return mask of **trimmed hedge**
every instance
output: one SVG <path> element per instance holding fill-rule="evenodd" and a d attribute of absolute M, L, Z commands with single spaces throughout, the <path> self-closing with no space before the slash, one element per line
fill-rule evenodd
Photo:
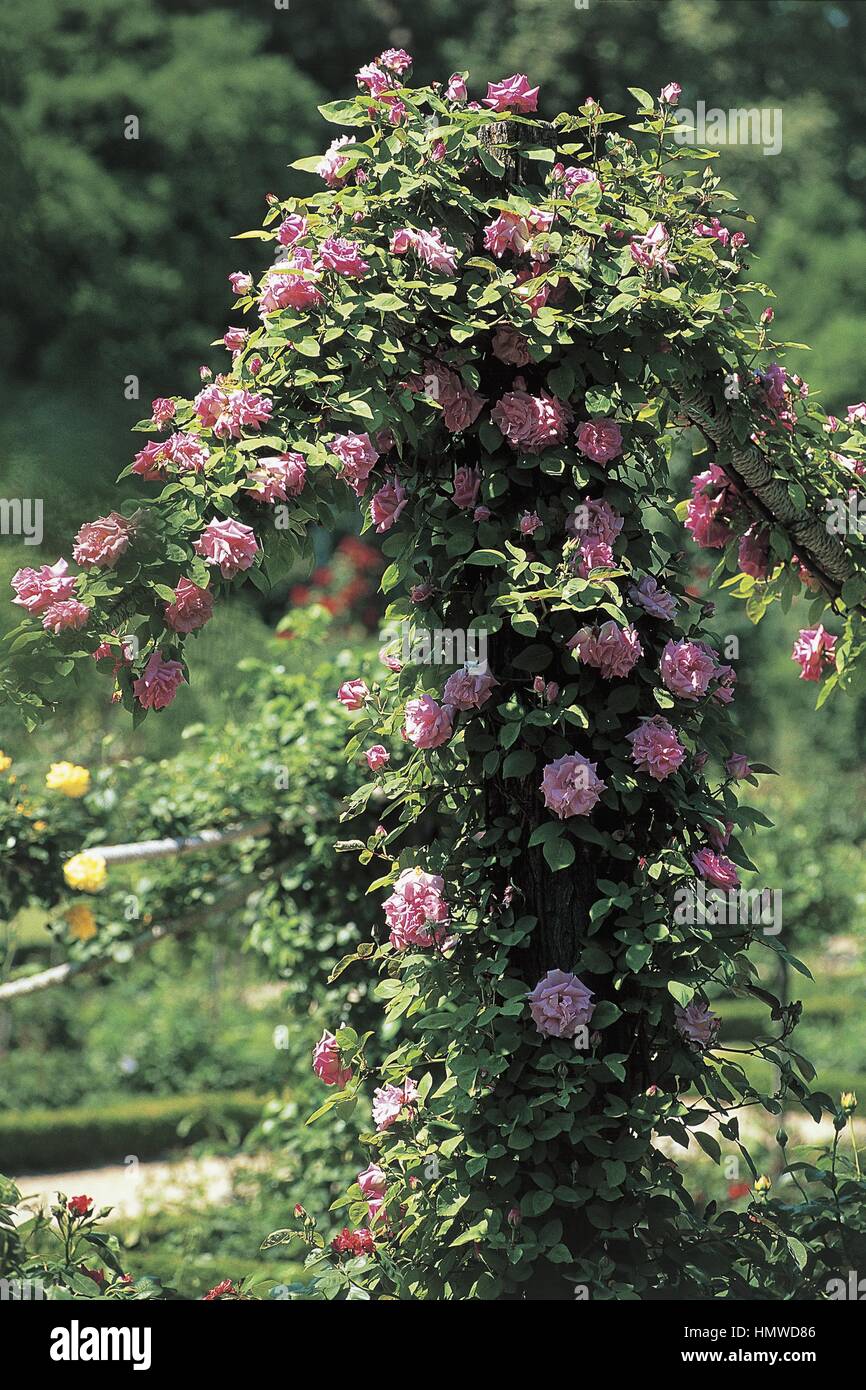
<path fill-rule="evenodd" d="M 53 1172 L 84 1164 L 122 1163 L 128 1154 L 144 1160 L 206 1138 L 241 1138 L 257 1125 L 266 1099 L 250 1091 L 232 1091 L 153 1098 L 141 1097 L 120 1100 L 101 1106 L 84 1106 L 65 1109 L 38 1108 L 0 1113 L 0 1172 L 8 1174 Z"/>

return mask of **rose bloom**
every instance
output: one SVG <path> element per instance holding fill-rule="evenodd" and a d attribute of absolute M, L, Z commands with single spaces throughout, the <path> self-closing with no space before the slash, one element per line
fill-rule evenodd
<path fill-rule="evenodd" d="M 606 785 L 597 775 L 597 763 L 591 762 L 579 753 L 562 756 L 545 767 L 540 788 L 547 808 L 561 819 L 579 815 L 588 815 L 596 805 Z"/>
<path fill-rule="evenodd" d="M 577 445 L 581 452 L 594 461 L 600 463 L 608 463 L 622 454 L 622 436 L 620 426 L 613 420 L 603 419 L 583 422 L 577 432 Z"/>
<path fill-rule="evenodd" d="M 431 597 L 434 592 L 434 585 L 428 580 L 411 587 L 409 595 L 411 601 L 415 604 L 420 604 L 425 602 Z"/>
<path fill-rule="evenodd" d="M 307 465 L 303 455 L 295 451 L 290 451 L 281 455 L 258 458 L 255 469 L 248 475 L 246 491 L 257 500 L 267 503 L 284 502 L 291 496 L 298 496 L 305 484 Z"/>
<path fill-rule="evenodd" d="M 337 693 L 337 698 L 349 712 L 355 712 L 363 708 L 364 702 L 369 697 L 370 692 L 365 682 L 359 677 L 342 683 Z"/>
<path fill-rule="evenodd" d="M 157 398 L 152 401 L 152 420 L 154 424 L 161 428 L 174 417 L 176 408 L 173 400 L 166 398 Z"/>
<path fill-rule="evenodd" d="M 344 1227 L 331 1243 L 332 1250 L 337 1254 L 347 1254 L 353 1257 L 373 1253 L 375 1248 L 373 1236 L 369 1229 L 362 1228 L 353 1232 L 348 1227 Z"/>
<path fill-rule="evenodd" d="M 166 478 L 168 465 L 175 465 L 179 471 L 201 472 L 209 457 L 209 452 L 198 436 L 180 431 L 172 434 L 165 441 L 151 441 L 133 457 L 132 473 L 148 481 L 158 481 Z"/>
<path fill-rule="evenodd" d="M 341 475 L 357 496 L 361 496 L 366 490 L 369 474 L 380 455 L 372 442 L 368 433 L 350 432 L 346 434 L 334 436 L 329 446 L 330 450 L 340 461 L 342 466 Z"/>
<path fill-rule="evenodd" d="M 341 1089 L 346 1086 L 352 1077 L 352 1067 L 342 1067 L 340 1051 L 335 1035 L 325 1030 L 315 1047 L 312 1056 L 312 1067 L 314 1072 L 326 1086 L 336 1086 Z"/>
<path fill-rule="evenodd" d="M 750 574 L 757 580 L 765 580 L 769 571 L 770 547 L 770 532 L 756 524 L 750 527 L 740 539 L 740 548 L 737 553 L 737 561 L 743 574 Z"/>
<path fill-rule="evenodd" d="M 341 171 L 346 162 L 346 155 L 340 152 L 345 146 L 356 143 L 355 138 L 344 135 L 336 138 L 331 144 L 316 169 L 317 173 L 329 187 L 334 188 L 339 186 L 346 180 Z"/>
<path fill-rule="evenodd" d="M 492 354 L 505 364 L 512 365 L 519 368 L 528 364 L 531 360 L 526 338 L 515 328 L 509 325 L 499 325 L 494 335 L 491 348 Z"/>
<path fill-rule="evenodd" d="M 536 985 L 528 997 L 531 1015 L 539 1032 L 548 1036 L 568 1038 L 573 1037 L 578 1028 L 589 1023 L 595 1008 L 592 992 L 573 974 L 556 969 L 549 971 Z"/>
<path fill-rule="evenodd" d="M 242 272 L 238 271 L 229 274 L 228 278 L 230 282 L 232 289 L 236 296 L 243 296 L 247 295 L 252 291 L 253 285 L 253 280 L 251 275 L 247 272 Z"/>
<path fill-rule="evenodd" d="M 605 499 L 596 499 L 586 498 L 566 519 L 566 531 L 570 536 L 601 541 L 611 546 L 623 530 L 624 520 L 610 505 Z"/>
<path fill-rule="evenodd" d="M 461 74 L 455 73 L 450 78 L 446 90 L 445 95 L 448 100 L 457 101 L 464 101 L 467 97 L 467 89 L 465 80 Z"/>
<path fill-rule="evenodd" d="M 398 478 L 386 484 L 374 494 L 371 500 L 371 516 L 378 534 L 389 531 L 399 519 L 408 502 L 408 494 Z"/>
<path fill-rule="evenodd" d="M 166 605 L 164 612 L 165 625 L 174 632 L 187 634 L 204 626 L 212 618 L 214 601 L 213 596 L 207 589 L 202 588 L 186 577 L 182 577 L 176 586 L 174 602 Z"/>
<path fill-rule="evenodd" d="M 632 585 L 629 590 L 629 596 L 632 602 L 638 605 L 651 615 L 663 620 L 672 620 L 677 612 L 678 600 L 674 595 L 659 587 L 655 578 L 649 575 L 643 575 L 636 586 Z"/>
<path fill-rule="evenodd" d="M 467 509 L 475 506 L 481 483 L 481 474 L 477 470 L 462 466 L 455 470 L 452 498 L 454 505 L 461 509 Z"/>
<path fill-rule="evenodd" d="M 685 750 L 680 743 L 672 726 L 662 716 L 658 715 L 643 721 L 637 729 L 626 736 L 632 747 L 632 757 L 637 767 L 658 781 L 664 780 L 679 768 L 685 757 Z"/>
<path fill-rule="evenodd" d="M 377 771 L 386 766 L 390 761 L 390 754 L 383 745 L 375 745 L 365 751 L 365 758 L 371 771 Z"/>
<path fill-rule="evenodd" d="M 44 612 L 42 626 L 47 631 L 51 631 L 58 636 L 62 631 L 71 630 L 79 630 L 86 625 L 91 611 L 87 606 L 75 599 L 68 599 L 54 603 Z"/>
<path fill-rule="evenodd" d="M 519 527 L 520 531 L 523 536 L 532 536 L 536 530 L 543 526 L 543 522 L 536 512 L 526 512 L 519 518 Z"/>
<path fill-rule="evenodd" d="M 674 106 L 678 104 L 682 89 L 680 85 L 675 82 L 671 82 L 661 89 L 659 100 L 667 105 Z"/>
<path fill-rule="evenodd" d="M 249 336 L 249 331 L 245 329 L 236 327 L 230 327 L 223 336 L 223 342 L 225 346 L 234 356 L 243 351 L 243 349 Z"/>
<path fill-rule="evenodd" d="M 370 268 L 368 263 L 362 258 L 358 244 L 340 237 L 328 237 L 322 243 L 320 249 L 321 265 L 347 278 L 361 278 L 366 275 Z"/>
<path fill-rule="evenodd" d="M 751 772 L 746 754 L 739 754 L 733 754 L 725 761 L 725 768 L 728 774 L 733 778 L 738 780 L 749 776 Z"/>
<path fill-rule="evenodd" d="M 387 1177 L 383 1169 L 373 1162 L 367 1168 L 358 1174 L 357 1181 L 363 1195 L 367 1199 L 379 1199 L 384 1198 L 387 1188 Z"/>
<path fill-rule="evenodd" d="M 692 862 L 700 876 L 713 886 L 723 889 L 735 888 L 740 886 L 740 880 L 736 867 L 730 859 L 707 848 L 703 848 L 692 855 Z"/>
<path fill-rule="evenodd" d="M 572 413 L 570 406 L 543 390 L 535 397 L 521 388 L 522 378 L 518 378 L 515 385 L 518 389 L 505 394 L 491 410 L 491 419 L 512 447 L 530 453 L 539 453 L 552 444 L 561 443 L 565 440 Z"/>
<path fill-rule="evenodd" d="M 741 503 L 737 491 L 719 465 L 711 464 L 708 469 L 693 477 L 691 487 L 692 495 L 688 505 L 684 524 L 695 543 L 703 548 L 723 548 L 734 534 L 731 522 Z"/>
<path fill-rule="evenodd" d="M 107 881 L 107 873 L 105 859 L 95 851 L 84 851 L 71 857 L 63 866 L 63 873 L 66 884 L 73 890 L 94 893 L 101 891 Z"/>
<path fill-rule="evenodd" d="M 133 692 L 142 708 L 159 710 L 171 704 L 176 695 L 179 685 L 185 681 L 181 663 L 175 660 L 164 660 L 159 651 L 154 651 L 151 655 L 142 675 L 133 682 Z"/>
<path fill-rule="evenodd" d="M 387 647 L 382 647 L 378 653 L 380 661 L 392 672 L 399 673 L 403 668 L 403 663 L 393 652 L 389 651 Z"/>
<path fill-rule="evenodd" d="M 486 402 L 486 398 L 477 393 L 466 388 L 461 382 L 449 400 L 443 402 L 443 421 L 447 429 L 452 433 L 461 432 L 469 428 L 474 422 Z"/>
<path fill-rule="evenodd" d="M 91 776 L 89 770 L 81 766 L 73 764 L 67 761 L 62 761 L 51 765 L 45 779 L 46 788 L 59 791 L 68 797 L 75 799 L 82 797 L 86 794 L 90 786 Z"/>
<path fill-rule="evenodd" d="M 445 882 L 441 876 L 428 873 L 417 867 L 404 869 L 395 883 L 391 894 L 383 904 L 386 921 L 389 928 L 391 944 L 402 950 L 411 945 L 424 948 L 437 944 L 445 944 L 445 929 L 450 919 L 449 908 L 443 896 Z"/>
<path fill-rule="evenodd" d="M 413 59 L 404 49 L 389 48 L 379 55 L 378 62 L 381 66 L 402 76 L 412 67 Z"/>
<path fill-rule="evenodd" d="M 431 696 L 425 694 L 410 700 L 406 704 L 403 733 L 407 740 L 419 749 L 434 749 L 445 743 L 452 737 L 453 731 L 451 711 L 447 706 L 442 706 Z"/>
<path fill-rule="evenodd" d="M 289 214 L 281 223 L 277 230 L 277 239 L 284 247 L 290 247 L 307 235 L 308 229 L 308 223 L 307 218 L 299 214 Z"/>
<path fill-rule="evenodd" d="M 443 693 L 443 701 L 446 706 L 453 706 L 459 710 L 479 709 L 490 698 L 492 691 L 499 683 L 489 671 L 473 671 L 466 666 L 461 670 L 453 673 L 446 682 Z"/>
<path fill-rule="evenodd" d="M 516 74 L 497 83 L 488 83 L 487 95 L 483 100 L 483 105 L 495 111 L 504 111 L 508 110 L 524 113 L 537 111 L 539 87 L 531 87 L 525 74 Z"/>
<path fill-rule="evenodd" d="M 81 1195 L 69 1198 L 67 1202 L 67 1210 L 76 1216 L 82 1218 L 87 1216 L 91 1212 L 93 1205 L 93 1200 L 90 1196 Z"/>
<path fill-rule="evenodd" d="M 716 673 L 717 665 L 714 658 L 703 644 L 683 640 L 677 641 L 669 640 L 663 651 L 660 666 L 660 673 L 664 685 L 671 693 L 685 700 L 695 701 L 706 694 L 710 681 Z"/>
<path fill-rule="evenodd" d="M 700 1049 L 710 1048 L 714 1043 L 721 1023 L 720 1017 L 714 1014 L 705 1003 L 693 1000 L 684 1008 L 675 1006 L 675 1020 L 677 1029 L 685 1040 Z"/>
<path fill-rule="evenodd" d="M 61 558 L 52 566 L 44 565 L 38 570 L 28 567 L 19 569 L 12 577 L 11 584 L 16 594 L 13 604 L 24 607 L 28 613 L 34 615 L 42 613 L 56 603 L 72 598 L 77 580 L 74 576 L 67 576 L 68 562 Z"/>
<path fill-rule="evenodd" d="M 594 538 L 585 538 L 581 544 L 576 557 L 576 566 L 579 577 L 587 579 L 594 569 L 612 569 L 616 564 L 611 546 L 602 540 Z"/>
<path fill-rule="evenodd" d="M 372 1107 L 373 1118 L 378 1131 L 385 1131 L 399 1119 L 404 1107 L 412 1114 L 418 1095 L 417 1083 L 408 1076 L 400 1087 L 389 1084 L 374 1091 Z"/>
<path fill-rule="evenodd" d="M 473 519 L 476 523 L 480 523 L 488 521 L 492 514 L 489 508 L 483 505 L 480 505 L 475 508 L 473 512 Z"/>
<path fill-rule="evenodd" d="M 250 527 L 233 519 L 211 521 L 193 547 L 196 553 L 203 557 L 208 564 L 219 567 L 222 577 L 228 580 L 252 566 L 259 551 L 254 532 Z"/>
<path fill-rule="evenodd" d="M 582 627 L 568 642 L 568 648 L 576 653 L 579 660 L 585 664 L 598 669 L 602 677 L 607 680 L 626 678 L 642 655 L 642 649 L 636 630 L 631 626 L 622 629 L 615 620 L 609 619 L 598 628 Z"/>
<path fill-rule="evenodd" d="M 821 624 L 817 628 L 800 630 L 799 634 L 793 645 L 792 657 L 801 667 L 800 680 L 819 681 L 823 671 L 835 664 L 835 652 L 836 636 L 826 632 Z"/>
<path fill-rule="evenodd" d="M 83 567 L 95 567 L 108 568 L 113 567 L 128 548 L 133 534 L 133 528 L 130 522 L 117 512 L 111 512 L 108 516 L 99 518 L 81 527 L 75 538 L 72 558 Z"/>

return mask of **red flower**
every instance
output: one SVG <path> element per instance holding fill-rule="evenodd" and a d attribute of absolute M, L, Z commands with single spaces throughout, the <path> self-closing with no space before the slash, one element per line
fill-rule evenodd
<path fill-rule="evenodd" d="M 103 1269 L 92 1269 L 82 1264 L 79 1269 L 82 1274 L 91 1278 L 98 1286 L 101 1289 L 105 1282 L 105 1275 Z"/>
<path fill-rule="evenodd" d="M 80 1195 L 68 1199 L 67 1206 L 68 1211 L 75 1216 L 83 1218 L 90 1214 L 93 1204 L 93 1200 L 90 1196 Z"/>
<path fill-rule="evenodd" d="M 740 1183 L 729 1184 L 728 1193 L 728 1198 L 733 1201 L 749 1194 L 751 1189 L 748 1183 Z"/>
<path fill-rule="evenodd" d="M 351 1255 L 372 1254 L 374 1249 L 374 1241 L 371 1233 L 366 1227 L 352 1233 L 348 1227 L 344 1227 L 337 1237 L 332 1241 L 332 1248 L 337 1254 L 346 1253 Z"/>
<path fill-rule="evenodd" d="M 227 1278 L 212 1288 L 203 1296 L 201 1301 L 212 1301 L 219 1300 L 228 1295 L 236 1295 L 238 1291 L 234 1286 L 233 1281 Z"/>

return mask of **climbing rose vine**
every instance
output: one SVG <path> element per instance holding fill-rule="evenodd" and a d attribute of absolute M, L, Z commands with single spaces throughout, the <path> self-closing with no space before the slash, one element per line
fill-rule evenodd
<path fill-rule="evenodd" d="M 712 991 L 756 992 L 775 1012 L 748 1052 L 774 1062 L 785 1088 L 818 1116 L 830 1098 L 808 1092 L 809 1066 L 788 1044 L 797 1013 L 757 987 L 753 943 L 800 964 L 756 926 L 676 914 L 674 900 L 701 887 L 733 890 L 753 867 L 740 837 L 764 819 L 738 803 L 736 781 L 770 770 L 737 751 L 732 721 L 737 681 L 712 624 L 714 606 L 689 584 L 688 547 L 715 550 L 717 572 L 757 621 L 773 601 L 809 600 L 809 618 L 792 655 L 822 696 L 848 681 L 862 647 L 862 548 L 827 531 L 825 509 L 856 488 L 864 463 L 866 408 L 852 406 L 844 423 L 825 416 L 779 361 L 763 287 L 749 279 L 748 217 L 721 188 L 706 155 L 674 143 L 675 81 L 656 98 L 636 88 L 637 120 L 604 111 L 594 100 L 550 122 L 538 114 L 543 95 L 524 73 L 502 78 L 472 101 L 465 72 L 423 89 L 409 86 L 410 55 L 391 49 L 358 71 L 358 95 L 320 108 L 344 133 L 296 167 L 319 180 L 307 198 L 270 199 L 263 226 L 239 239 L 251 258 L 229 277 L 235 297 L 224 373 L 204 372 L 193 398 L 160 397 L 138 429 L 154 435 L 125 470 L 140 490 L 132 503 L 80 527 L 69 562 L 18 571 L 12 585 L 26 616 L 13 636 L 2 688 L 32 725 L 80 662 L 95 660 L 136 720 L 183 697 L 186 638 L 204 627 L 228 589 L 246 581 L 268 589 L 304 551 L 306 533 L 353 497 L 384 558 L 389 627 L 418 632 L 484 634 L 487 660 L 443 668 L 383 650 L 380 679 L 348 678 L 334 695 L 355 718 L 348 756 L 365 759 L 370 779 L 348 802 L 347 819 L 376 799 L 381 830 L 357 847 L 381 903 L 381 928 L 334 972 L 373 972 L 394 1045 L 383 1061 L 367 1062 L 369 1036 L 335 1016 L 311 1062 L 326 1091 L 314 1119 L 360 1107 L 367 1116 L 357 1183 L 334 1205 L 350 1222 L 329 1247 L 303 1211 L 297 1229 L 311 1245 L 312 1294 L 421 1298 L 731 1296 L 812 1288 L 832 1246 L 796 1207 L 771 1197 L 759 1175 L 751 1214 L 697 1208 L 666 1146 L 696 1141 L 718 1162 L 722 1140 L 750 1166 L 734 1110 L 745 1103 L 782 1108 L 718 1042 Z M 689 499 L 678 502 L 670 480 L 672 452 L 699 451 Z M 98 854 L 67 869 L 77 889 L 100 891 Z M 860 1189 L 849 1183 L 834 1211 L 857 1209 Z"/>

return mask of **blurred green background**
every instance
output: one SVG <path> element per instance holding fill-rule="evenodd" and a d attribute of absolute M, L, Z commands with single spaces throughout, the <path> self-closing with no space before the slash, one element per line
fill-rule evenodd
<path fill-rule="evenodd" d="M 483 96 L 487 82 L 520 70 L 541 86 L 540 109 L 550 117 L 592 95 L 610 110 L 630 110 L 627 87 L 681 83 L 684 108 L 765 108 L 782 113 L 782 150 L 769 158 L 759 145 L 728 146 L 718 157 L 724 183 L 753 216 L 751 275 L 774 288 L 778 335 L 800 345 L 790 360 L 831 410 L 866 397 L 866 5 L 859 0 L 541 0 L 213 0 L 5 0 L 0 21 L 3 294 L 0 312 L 0 496 L 43 496 L 47 535 L 39 558 L 52 562 L 81 522 L 112 504 L 114 479 L 137 447 L 128 431 L 157 394 L 195 393 L 200 363 L 220 370 L 228 358 L 214 343 L 231 321 L 228 272 L 263 268 L 256 242 L 231 242 L 232 234 L 258 225 L 267 193 L 308 192 L 313 179 L 286 168 L 293 159 L 324 149 L 333 134 L 315 106 L 354 89 L 354 71 L 388 45 L 414 54 L 416 81 L 440 80 L 469 67 L 471 96 Z M 813 711 L 815 688 L 799 680 L 789 650 L 802 614 L 769 614 L 757 629 L 726 599 L 715 628 L 740 640 L 738 702 L 744 752 L 784 774 L 747 795 L 777 822 L 752 849 L 767 884 L 783 890 L 786 944 L 807 958 L 816 977 L 801 1037 L 827 1087 L 853 1086 L 866 1071 L 863 971 L 866 817 L 864 705 L 854 698 Z M 27 1108 L 250 1088 L 277 1093 L 292 1082 L 269 1038 L 284 1015 L 263 988 L 268 969 L 240 952 L 240 935 L 194 954 L 154 956 L 121 983 L 52 996 L 0 1016 L 0 1112 L 25 1115 Z M 188 723 L 219 727 L 232 710 L 238 659 L 275 656 L 273 624 L 308 580 L 302 573 L 270 602 L 253 592 L 226 605 L 195 647 L 196 681 L 171 710 L 133 736 L 106 701 L 104 677 L 71 692 L 63 712 L 25 748 L 0 710 L 0 746 L 39 763 L 52 753 L 97 759 L 102 734 L 113 731 L 116 749 L 170 756 Z M 126 1231 L 145 1268 L 167 1244 L 188 1293 L 207 1286 L 215 1245 L 235 1273 L 271 1226 L 284 1224 L 300 1180 L 295 1169 L 282 1184 L 271 1175 L 242 1190 L 247 1217 L 184 1214 L 169 1221 L 157 1211 Z M 365 564 L 319 537 L 315 586 L 346 585 Z M 37 554 L 14 537 L 0 537 L 0 595 L 14 570 Z M 364 641 L 357 605 L 346 604 L 341 639 Z M 731 1009 L 727 1035 L 747 1037 L 753 1015 Z M 303 670 L 304 654 L 281 646 L 280 657 Z M 13 625 L 15 609 L 0 601 L 0 630 Z M 219 997 L 218 1023 L 196 1000 Z M 122 1058 L 133 1049 L 136 1070 L 123 1073 Z M 92 1163 L 114 1156 L 94 1146 Z"/>

